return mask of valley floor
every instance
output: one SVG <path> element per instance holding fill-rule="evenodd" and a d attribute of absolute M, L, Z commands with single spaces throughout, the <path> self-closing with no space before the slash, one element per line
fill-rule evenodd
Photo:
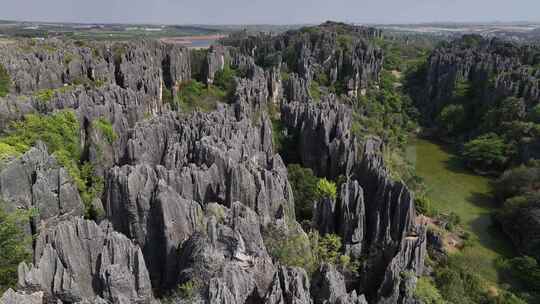
<path fill-rule="evenodd" d="M 475 272 L 480 273 L 483 277 L 496 284 L 502 283 L 500 276 L 497 272 L 496 263 L 497 259 L 511 256 L 512 252 L 510 241 L 495 227 L 490 213 L 496 208 L 495 203 L 491 196 L 490 185 L 490 179 L 473 173 L 465 168 L 460 160 L 448 147 L 434 142 L 422 139 L 413 139 L 407 150 L 407 159 L 414 164 L 417 174 L 422 178 L 428 189 L 428 195 L 431 199 L 435 209 L 444 212 L 454 212 L 459 215 L 463 228 L 472 234 L 477 241 L 471 246 L 466 247 L 460 254 L 464 259 L 468 260 L 468 264 L 476 268 Z"/>

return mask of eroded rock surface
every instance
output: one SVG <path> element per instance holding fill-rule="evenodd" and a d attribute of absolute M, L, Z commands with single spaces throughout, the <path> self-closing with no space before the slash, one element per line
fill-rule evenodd
<path fill-rule="evenodd" d="M 152 291 L 149 277 L 141 249 L 124 236 L 112 230 L 111 226 L 104 222 L 100 227 L 94 222 L 77 218 L 62 222 L 42 232 L 37 239 L 34 251 L 34 264 L 22 263 L 19 267 L 19 286 L 24 290 L 42 290 L 48 300 L 59 300 L 70 303 L 80 302 L 84 300 L 91 301 L 99 297 L 112 303 L 151 303 L 153 299 Z"/>

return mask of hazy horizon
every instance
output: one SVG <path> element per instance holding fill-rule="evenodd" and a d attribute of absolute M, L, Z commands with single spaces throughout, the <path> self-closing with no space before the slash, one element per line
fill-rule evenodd
<path fill-rule="evenodd" d="M 332 1 L 316 0 L 299 0 L 295 1 L 277 0 L 272 2 L 259 0 L 230 0 L 226 2 L 218 2 L 206 0 L 193 1 L 177 0 L 156 0 L 151 2 L 144 0 L 96 0 L 92 1 L 74 0 L 5 0 L 0 19 L 7 20 L 43 22 L 98 23 L 192 24 L 225 25 L 258 24 L 312 24 L 330 20 L 358 23 L 389 24 L 418 23 L 481 23 L 504 22 L 539 22 L 540 18 L 537 13 L 540 9 L 540 0 L 519 0 L 511 2 L 507 0 L 411 0 L 406 2 L 401 0 L 379 0 L 375 1 L 357 0 L 336 0 Z"/>

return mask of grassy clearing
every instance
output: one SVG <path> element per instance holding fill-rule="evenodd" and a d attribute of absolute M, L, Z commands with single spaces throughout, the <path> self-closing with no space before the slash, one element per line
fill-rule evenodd
<path fill-rule="evenodd" d="M 504 238 L 503 234 L 494 228 L 491 213 L 496 207 L 495 203 L 491 196 L 490 189 L 490 179 L 476 175 L 465 168 L 460 159 L 453 155 L 451 151 L 441 146 L 425 140 L 415 139 L 407 151 L 407 159 L 415 164 L 416 172 L 423 180 L 427 187 L 427 195 L 432 201 L 434 208 L 443 212 L 454 212 L 460 216 L 464 229 L 472 233 L 472 235 L 479 240 L 459 253 L 471 265 L 476 265 L 475 269 L 482 277 L 496 284 L 502 283 L 498 274 L 496 264 L 497 259 L 511 256 L 512 252 L 509 242 Z"/>
<path fill-rule="evenodd" d="M 177 101 L 173 101 L 173 109 L 179 109 L 183 112 L 188 113 L 196 111 L 211 112 L 217 108 L 217 103 L 225 100 L 226 92 L 214 85 L 207 86 L 197 81 L 191 80 L 181 85 L 177 98 Z"/>

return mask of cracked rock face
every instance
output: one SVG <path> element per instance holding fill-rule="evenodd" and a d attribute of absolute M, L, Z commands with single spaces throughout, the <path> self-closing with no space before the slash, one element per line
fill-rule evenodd
<path fill-rule="evenodd" d="M 324 176 L 334 179 L 341 175 L 345 176 L 349 174 L 355 162 L 357 151 L 354 138 L 351 132 L 352 118 L 352 110 L 348 107 L 339 103 L 334 99 L 329 98 L 317 104 L 296 102 L 285 104 L 282 109 L 282 119 L 290 131 L 298 134 L 298 151 L 303 165 L 312 169 L 317 176 Z"/>
<path fill-rule="evenodd" d="M 30 234 L 36 233 L 42 226 L 51 225 L 63 218 L 83 215 L 84 207 L 76 187 L 65 169 L 59 165 L 55 158 L 49 155 L 47 148 L 43 143 L 39 143 L 21 157 L 6 163 L 0 172 L 0 194 L 3 201 L 7 202 L 6 206 L 9 210 L 22 209 L 26 210 L 33 209 L 39 210 L 33 218 L 31 222 L 24 229 Z"/>
<path fill-rule="evenodd" d="M 253 225 L 255 230 L 260 225 L 284 221 L 285 217 L 294 217 L 292 194 L 285 167 L 279 156 L 272 154 L 268 121 L 259 126 L 253 126 L 250 119 L 237 120 L 230 109 L 208 114 L 195 114 L 187 120 L 180 119 L 172 115 L 163 116 L 148 123 L 140 123 L 134 131 L 128 145 L 129 164 L 112 168 L 107 175 L 105 209 L 115 229 L 136 240 L 141 246 L 149 265 L 154 284 L 171 287 L 175 282 L 169 272 L 174 270 L 176 264 L 175 249 L 200 229 L 204 218 L 201 214 L 201 208 L 216 202 L 231 208 L 237 201 L 253 210 L 260 221 Z"/>
<path fill-rule="evenodd" d="M 105 222 L 100 227 L 96 223 L 78 218 L 74 218 L 70 220 L 61 222 L 54 227 L 43 231 L 38 237 L 34 251 L 34 263 L 28 265 L 23 262 L 19 267 L 19 286 L 24 290 L 42 290 L 46 298 L 52 300 L 59 300 L 70 303 L 86 300 L 91 301 L 99 297 L 112 303 L 151 303 L 153 296 L 149 277 L 141 250 L 124 236 L 116 232 Z"/>

